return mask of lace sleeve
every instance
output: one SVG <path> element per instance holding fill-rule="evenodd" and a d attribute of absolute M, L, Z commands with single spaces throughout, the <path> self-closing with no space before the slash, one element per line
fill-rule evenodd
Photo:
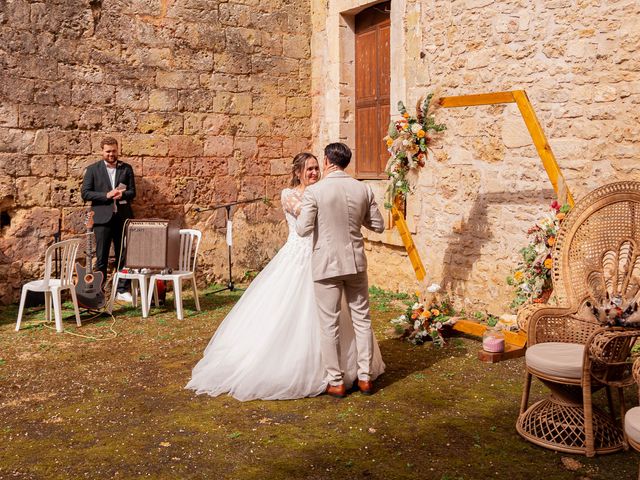
<path fill-rule="evenodd" d="M 299 215 L 301 208 L 301 198 L 295 190 L 291 189 L 286 189 L 282 191 L 281 198 L 282 207 L 285 212 L 290 214 L 296 217 Z"/>

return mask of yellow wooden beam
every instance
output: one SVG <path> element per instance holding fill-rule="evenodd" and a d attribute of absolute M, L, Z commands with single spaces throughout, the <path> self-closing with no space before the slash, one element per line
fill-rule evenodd
<path fill-rule="evenodd" d="M 397 228 L 415 272 L 417 280 L 421 280 L 425 277 L 426 272 L 414 243 L 403 214 L 393 205 L 391 211 L 394 224 Z"/>
<path fill-rule="evenodd" d="M 525 91 L 519 90 L 513 92 L 515 100 L 536 148 L 539 156 L 556 193 L 558 200 L 561 205 L 567 203 L 573 208 L 574 202 L 573 197 L 569 190 L 558 164 L 532 106 Z"/>
<path fill-rule="evenodd" d="M 460 96 L 443 97 L 440 99 L 440 103 L 444 108 L 463 107 L 507 103 L 513 103 L 516 101 L 512 91 L 506 92 L 497 92 L 485 94 L 466 95 Z"/>

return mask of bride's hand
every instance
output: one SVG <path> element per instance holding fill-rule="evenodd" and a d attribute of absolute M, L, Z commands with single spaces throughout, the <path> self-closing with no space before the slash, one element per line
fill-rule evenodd
<path fill-rule="evenodd" d="M 327 164 L 324 169 L 323 173 L 322 178 L 324 178 L 329 174 L 338 170 L 338 169 L 335 165 L 331 164 Z"/>

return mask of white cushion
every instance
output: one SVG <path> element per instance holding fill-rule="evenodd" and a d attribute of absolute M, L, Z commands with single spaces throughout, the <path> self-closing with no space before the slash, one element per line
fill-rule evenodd
<path fill-rule="evenodd" d="M 636 407 L 631 409 L 626 413 L 625 417 L 624 428 L 626 433 L 628 437 L 636 443 L 640 443 L 640 407 Z"/>
<path fill-rule="evenodd" d="M 528 348 L 527 348 L 525 357 L 527 366 L 539 372 L 550 376 L 574 379 L 580 379 L 582 376 L 584 345 L 579 344 L 554 342 L 538 343 Z"/>

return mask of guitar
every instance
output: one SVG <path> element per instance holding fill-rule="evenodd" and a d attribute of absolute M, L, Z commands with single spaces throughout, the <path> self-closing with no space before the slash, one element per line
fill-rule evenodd
<path fill-rule="evenodd" d="M 102 289 L 103 277 L 103 272 L 93 272 L 93 258 L 94 254 L 93 249 L 93 221 L 94 211 L 87 212 L 86 226 L 87 240 L 85 262 L 84 266 L 76 262 L 76 272 L 77 276 L 76 287 L 76 293 L 79 306 L 92 310 L 102 309 L 106 304 L 104 292 Z"/>

